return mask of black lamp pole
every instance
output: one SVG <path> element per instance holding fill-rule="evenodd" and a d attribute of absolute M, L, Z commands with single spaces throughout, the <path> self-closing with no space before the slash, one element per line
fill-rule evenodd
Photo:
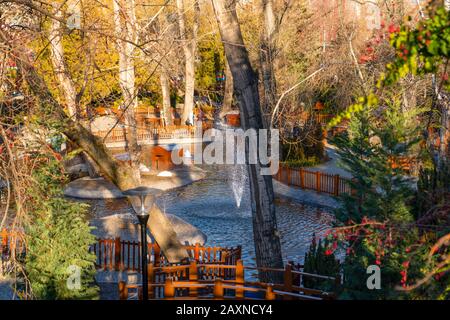
<path fill-rule="evenodd" d="M 142 283 L 143 295 L 142 293 L 143 300 L 148 300 L 148 262 L 147 255 L 148 251 L 147 242 L 147 225 L 149 218 L 149 213 L 151 209 L 155 199 L 155 195 L 160 193 L 160 190 L 152 188 L 142 186 L 136 188 L 127 190 L 122 193 L 127 196 L 130 201 L 137 216 L 139 223 L 141 227 L 141 242 L 142 246 L 141 251 Z"/>
<path fill-rule="evenodd" d="M 138 215 L 137 215 L 141 228 L 141 242 L 142 246 L 141 251 L 141 259 L 142 277 L 143 299 L 144 300 L 148 300 L 148 270 L 147 263 L 148 265 L 147 258 L 147 238 L 146 233 L 147 227 L 147 223 L 149 219 L 149 214 L 140 214 Z"/>

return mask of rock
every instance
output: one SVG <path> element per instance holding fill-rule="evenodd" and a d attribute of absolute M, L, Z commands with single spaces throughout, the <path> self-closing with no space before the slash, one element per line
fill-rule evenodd
<path fill-rule="evenodd" d="M 102 199 L 121 198 L 125 197 L 120 190 L 113 184 L 107 180 L 103 178 L 96 178 L 84 177 L 68 183 L 64 190 L 64 195 L 71 197 L 87 199 Z"/>
<path fill-rule="evenodd" d="M 83 164 L 78 164 L 71 166 L 67 168 L 66 169 L 67 173 L 69 174 L 76 175 L 82 173 L 88 173 L 88 170 L 86 164 L 82 163 Z"/>
<path fill-rule="evenodd" d="M 189 166 L 167 171 L 162 175 L 160 175 L 156 172 L 150 171 L 148 172 L 142 171 L 141 179 L 142 185 L 165 191 L 171 189 L 180 187 L 205 178 L 206 174 L 204 170 L 198 168 L 193 166 Z M 121 198 L 125 197 L 120 190 L 113 184 L 102 177 L 98 178 L 83 177 L 68 183 L 64 190 L 64 195 L 71 197 L 86 199 L 104 199 Z"/>
<path fill-rule="evenodd" d="M 139 241 L 140 237 L 140 227 L 137 219 L 134 214 L 129 213 L 127 214 L 116 214 L 102 218 L 92 220 L 91 225 L 97 228 L 91 232 L 98 238 L 114 238 L 119 237 L 124 240 L 130 240 Z M 207 236 L 200 230 L 177 216 L 170 214 L 166 214 L 180 241 L 183 245 L 187 243 L 192 244 L 198 243 L 203 246 L 207 240 Z"/>
<path fill-rule="evenodd" d="M 187 243 L 193 245 L 197 243 L 201 245 L 205 244 L 207 240 L 207 236 L 200 230 L 196 227 L 190 224 L 181 218 L 177 216 L 170 214 L 166 214 L 171 222 L 174 229 L 179 239 L 182 244 L 186 244 Z"/>

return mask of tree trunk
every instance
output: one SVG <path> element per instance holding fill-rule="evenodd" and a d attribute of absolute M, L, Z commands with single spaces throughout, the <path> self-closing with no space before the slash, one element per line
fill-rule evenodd
<path fill-rule="evenodd" d="M 263 128 L 263 121 L 260 106 L 257 77 L 250 64 L 248 53 L 245 47 L 235 9 L 235 0 L 212 0 L 227 58 L 233 77 L 235 94 L 240 107 L 241 123 L 244 130 L 252 128 L 257 130 L 259 139 L 258 129 Z M 262 166 L 258 157 L 258 164 L 248 164 L 252 209 L 253 228 L 256 256 L 257 267 L 283 268 L 280 239 L 277 228 L 272 180 L 271 175 L 261 175 L 260 170 Z M 260 272 L 260 281 L 279 283 L 281 274 L 273 272 Z M 246 154 L 248 159 L 249 146 L 246 142 Z"/>
<path fill-rule="evenodd" d="M 162 116 L 166 125 L 170 125 L 173 123 L 171 115 L 170 87 L 168 79 L 167 72 L 164 68 L 165 67 L 161 67 L 160 76 L 160 81 L 162 93 L 162 106 L 163 114 Z"/>
<path fill-rule="evenodd" d="M 130 156 L 132 170 L 136 181 L 140 181 L 140 173 L 139 169 L 140 161 L 140 149 L 137 138 L 137 126 L 135 112 L 137 105 L 137 95 L 135 91 L 135 83 L 134 60 L 132 56 L 134 47 L 133 44 L 137 38 L 135 29 L 136 25 L 136 21 L 134 0 L 114 0 L 114 14 L 115 32 L 117 37 L 116 42 L 116 46 L 119 57 L 119 84 L 121 89 L 123 100 L 122 106 L 125 129 L 125 134 L 126 150 Z"/>
<path fill-rule="evenodd" d="M 222 109 L 220 115 L 222 117 L 228 112 L 232 109 L 232 106 L 234 94 L 233 79 L 232 74 L 227 60 L 225 57 L 225 75 L 226 81 L 225 79 L 224 96 L 222 105 Z"/>
<path fill-rule="evenodd" d="M 276 24 L 276 20 L 273 8 L 273 4 L 272 0 L 260 0 L 264 18 L 264 33 L 261 38 L 260 51 L 260 61 L 262 73 L 264 97 L 262 107 L 264 114 L 270 114 L 276 102 L 276 82 L 274 70 L 276 45 L 275 46 Z"/>
<path fill-rule="evenodd" d="M 185 91 L 184 108 L 181 120 L 182 124 L 188 122 L 192 122 L 191 119 L 193 111 L 194 105 L 195 77 L 195 62 L 198 28 L 198 23 L 200 11 L 198 0 L 194 0 L 194 16 L 192 30 L 192 35 L 188 34 L 186 23 L 184 0 L 177 0 L 178 18 L 181 39 L 183 42 L 183 47 L 185 58 Z"/>
<path fill-rule="evenodd" d="M 50 55 L 53 67 L 61 89 L 62 94 L 64 97 L 69 117 L 74 119 L 78 117 L 76 96 L 77 96 L 74 84 L 68 72 L 64 57 L 64 52 L 62 44 L 62 23 L 55 19 L 51 19 L 49 34 L 49 42 L 51 55 Z M 55 17 L 61 19 L 62 17 L 62 11 L 59 4 L 55 4 Z"/>

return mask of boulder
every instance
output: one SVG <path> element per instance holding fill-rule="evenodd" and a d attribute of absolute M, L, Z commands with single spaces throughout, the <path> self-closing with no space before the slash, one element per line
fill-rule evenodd
<path fill-rule="evenodd" d="M 102 199 L 121 198 L 125 197 L 120 190 L 112 183 L 105 179 L 101 177 L 97 178 L 84 177 L 73 181 L 67 184 L 64 190 L 64 195 L 66 196 L 85 199 Z"/>
<path fill-rule="evenodd" d="M 99 238 L 114 238 L 119 237 L 124 240 L 135 241 L 140 241 L 140 227 L 137 219 L 134 214 L 129 213 L 125 214 L 117 214 L 97 219 L 91 220 L 91 225 L 95 227 L 93 234 Z M 181 218 L 171 214 L 166 214 L 166 215 L 182 244 L 193 244 L 198 243 L 203 246 L 207 240 L 207 236 L 200 230 L 196 227 L 190 224 Z"/>

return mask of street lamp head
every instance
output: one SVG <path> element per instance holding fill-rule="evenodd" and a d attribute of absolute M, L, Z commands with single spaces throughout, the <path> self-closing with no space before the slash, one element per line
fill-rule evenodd
<path fill-rule="evenodd" d="M 162 192 L 158 189 L 141 186 L 136 188 L 126 190 L 122 193 L 128 198 L 131 203 L 134 210 L 137 215 L 148 215 L 155 201 L 156 196 Z"/>

